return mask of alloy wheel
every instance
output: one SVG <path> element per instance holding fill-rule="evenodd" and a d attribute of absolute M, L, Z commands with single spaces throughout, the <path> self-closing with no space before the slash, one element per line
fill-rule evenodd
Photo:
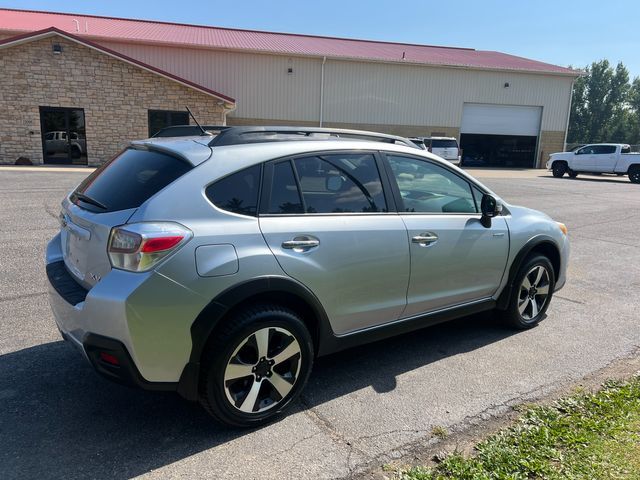
<path fill-rule="evenodd" d="M 258 330 L 245 337 L 231 355 L 224 372 L 224 388 L 228 401 L 238 410 L 246 414 L 255 414 L 271 409 L 280 403 L 291 391 L 296 383 L 300 372 L 302 352 L 298 341 L 293 334 L 284 328 L 276 327 L 267 327 Z"/>
<path fill-rule="evenodd" d="M 524 277 L 519 290 L 518 305 L 518 310 L 520 314 L 525 321 L 531 321 L 537 317 L 539 312 L 543 310 L 549 297 L 550 281 L 549 273 L 545 267 L 541 265 L 534 265 Z"/>

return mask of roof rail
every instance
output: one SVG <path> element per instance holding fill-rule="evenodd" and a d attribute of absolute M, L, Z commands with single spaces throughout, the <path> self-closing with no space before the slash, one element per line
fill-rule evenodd
<path fill-rule="evenodd" d="M 319 140 L 327 139 L 334 140 L 344 139 L 372 141 L 393 144 L 398 144 L 414 148 L 420 148 L 408 139 L 403 137 L 374 132 L 357 130 L 314 127 L 274 126 L 235 126 L 226 127 L 208 143 L 210 147 L 242 144 L 286 141 Z"/>
<path fill-rule="evenodd" d="M 203 135 L 201 129 L 196 125 L 174 125 L 172 126 L 164 127 L 154 134 L 151 138 L 168 137 L 195 136 Z M 202 128 L 213 135 L 231 127 L 219 125 L 203 125 Z"/>

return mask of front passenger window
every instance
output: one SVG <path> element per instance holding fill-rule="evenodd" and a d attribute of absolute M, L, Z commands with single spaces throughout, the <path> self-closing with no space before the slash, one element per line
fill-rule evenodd
<path fill-rule="evenodd" d="M 387 211 L 383 190 L 374 155 L 367 153 L 363 154 L 335 154 L 301 158 L 294 160 L 305 205 L 306 213 L 374 213 Z"/>
<path fill-rule="evenodd" d="M 406 212 L 417 213 L 478 213 L 469 183 L 448 170 L 430 162 L 410 157 L 387 155 L 388 161 L 398 186 L 403 204 L 401 210 Z"/>

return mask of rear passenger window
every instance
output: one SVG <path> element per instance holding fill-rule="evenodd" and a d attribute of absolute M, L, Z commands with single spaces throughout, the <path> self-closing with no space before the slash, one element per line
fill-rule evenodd
<path fill-rule="evenodd" d="M 592 147 L 593 151 L 593 154 L 611 154 L 616 152 L 616 146 L 612 145 L 599 145 Z"/>
<path fill-rule="evenodd" d="M 358 213 L 387 212 L 387 207 L 375 158 L 372 154 L 332 154 L 296 159 L 294 162 L 302 193 L 306 213 Z"/>
<path fill-rule="evenodd" d="M 219 208 L 233 213 L 251 216 L 257 216 L 257 209 L 261 170 L 261 165 L 256 165 L 228 176 L 212 184 L 206 188 L 206 195 L 213 204 Z"/>
<path fill-rule="evenodd" d="M 273 177 L 268 213 L 275 214 L 288 214 L 303 213 L 303 208 L 293 170 L 290 161 L 274 164 Z"/>

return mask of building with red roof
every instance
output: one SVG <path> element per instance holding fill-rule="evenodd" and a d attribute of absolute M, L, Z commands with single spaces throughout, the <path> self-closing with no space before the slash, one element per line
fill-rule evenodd
<path fill-rule="evenodd" d="M 581 72 L 550 64 L 493 51 L 281 33 L 63 13 L 0 9 L 0 68 L 0 86 L 5 92 L 0 107 L 14 113 L 0 122 L 0 163 L 14 163 L 19 155 L 35 162 L 101 163 L 128 139 L 147 136 L 163 126 L 190 122 L 183 106 L 188 105 L 206 123 L 316 125 L 368 129 L 410 136 L 449 136 L 461 143 L 467 164 L 529 166 L 541 165 L 548 154 L 564 147 L 573 81 Z M 108 74 L 100 68 L 115 68 L 120 74 Z M 118 125 L 104 123 L 115 114 Z"/>

